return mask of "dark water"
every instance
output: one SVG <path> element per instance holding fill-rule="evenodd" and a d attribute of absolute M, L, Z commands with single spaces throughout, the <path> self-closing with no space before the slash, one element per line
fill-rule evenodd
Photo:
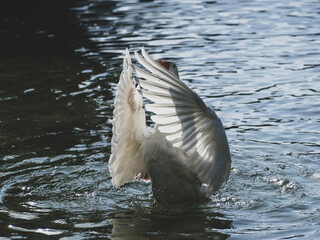
<path fill-rule="evenodd" d="M 13 1 L 0 9 L 0 237 L 15 239 L 100 239 L 105 238 L 120 239 L 320 239 L 320 43 L 320 1 L 124 1 Z M 218 114 L 224 123 L 229 139 L 233 162 L 229 182 L 205 205 L 187 207 L 166 207 L 155 204 L 149 184 L 133 182 L 117 191 L 112 187 L 107 165 L 110 152 L 111 125 L 113 101 L 125 47 L 137 51 L 143 44 L 154 58 L 167 58 L 176 62 L 180 70 L 180 75 Z"/>

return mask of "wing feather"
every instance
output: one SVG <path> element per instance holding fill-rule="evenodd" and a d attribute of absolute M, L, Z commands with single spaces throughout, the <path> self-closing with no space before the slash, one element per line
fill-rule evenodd
<path fill-rule="evenodd" d="M 115 102 L 115 108 L 113 114 L 113 126 L 112 131 L 113 133 L 111 149 L 111 154 L 108 165 L 113 185 L 118 188 L 122 185 L 130 181 L 139 174 L 144 176 L 145 168 L 141 150 L 141 143 L 143 136 L 147 134 L 146 127 L 146 123 L 144 110 L 142 108 L 142 97 L 135 87 L 132 75 L 131 59 L 128 49 L 124 58 L 123 66 L 123 70 L 120 76 Z"/>
<path fill-rule="evenodd" d="M 146 79 L 151 82 L 158 83 L 159 83 L 159 79 L 161 79 L 161 84 L 166 86 L 169 87 L 175 88 L 175 90 L 183 92 L 184 90 L 185 92 L 185 88 L 181 86 L 177 83 L 169 80 L 163 77 L 159 77 L 158 75 L 154 75 L 145 71 L 138 67 L 134 66 L 132 66 L 133 70 L 140 76 Z"/>
<path fill-rule="evenodd" d="M 205 105 L 198 95 L 188 87 L 174 74 L 163 67 L 157 62 L 142 48 L 142 56 L 137 52 L 134 53 L 139 63 L 148 70 L 148 72 L 134 66 L 133 69 L 142 79 L 136 80 L 142 87 L 142 95 L 155 103 L 146 105 L 146 109 L 155 113 L 151 118 L 158 126 L 159 131 L 166 134 L 166 138 L 176 147 L 180 148 L 185 155 L 187 164 L 195 171 L 202 182 L 209 185 L 212 191 L 216 191 L 227 178 L 229 174 L 231 161 L 228 143 L 222 123 L 213 110 Z"/>

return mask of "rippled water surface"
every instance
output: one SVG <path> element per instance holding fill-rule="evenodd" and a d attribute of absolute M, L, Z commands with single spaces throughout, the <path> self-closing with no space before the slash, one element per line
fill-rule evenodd
<path fill-rule="evenodd" d="M 320 233 L 320 58 L 320 6 L 319 1 L 134 1 L 40 1 L 14 1 L 0 10 L 0 231 L 0 237 L 16 239 L 96 239 L 100 238 L 127 239 L 320 239 Z M 184 207 L 161 206 L 155 203 L 149 184 L 134 181 L 117 191 L 112 187 L 107 165 L 110 152 L 111 128 L 113 101 L 125 47 L 137 51 L 143 45 L 154 58 L 170 59 L 178 64 L 181 78 L 204 99 L 207 104 L 213 107 L 224 123 L 229 140 L 233 162 L 229 181 L 207 204 Z"/>

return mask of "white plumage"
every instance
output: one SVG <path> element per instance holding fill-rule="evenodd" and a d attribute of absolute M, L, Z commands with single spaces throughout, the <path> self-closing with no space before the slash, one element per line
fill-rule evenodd
<path fill-rule="evenodd" d="M 135 51 L 135 55 L 138 61 L 147 71 L 132 65 L 128 49 L 124 58 L 123 68 L 118 85 L 116 97 L 113 123 L 112 152 L 109 161 L 109 167 L 113 185 L 117 188 L 135 178 L 151 178 L 152 188 L 156 200 L 169 203 L 175 203 L 201 201 L 218 189 L 229 176 L 231 161 L 227 138 L 222 123 L 213 110 L 205 105 L 198 95 L 179 79 L 178 71 L 174 63 L 170 63 L 167 70 L 163 63 L 153 60 L 142 47 L 142 56 Z M 147 133 L 145 114 L 143 107 L 142 96 L 152 101 L 154 104 L 146 104 L 145 109 L 154 113 L 151 118 L 156 125 L 151 133 Z M 132 76 L 132 72 L 143 78 L 136 79 Z"/>

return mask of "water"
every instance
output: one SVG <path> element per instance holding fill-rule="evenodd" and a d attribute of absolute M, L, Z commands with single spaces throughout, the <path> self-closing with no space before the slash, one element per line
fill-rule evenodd
<path fill-rule="evenodd" d="M 320 211 L 320 172 L 319 168 L 320 152 L 320 6 L 318 1 L 192 1 L 83 1 L 60 2 L 38 1 L 15 3 L 1 8 L 0 89 L 0 237 L 15 239 L 102 239 L 315 239 L 319 239 Z M 107 165 L 110 153 L 111 125 L 113 102 L 125 46 L 137 51 L 143 45 L 154 58 L 166 58 L 175 61 L 179 68 L 181 78 L 204 99 L 207 104 L 213 107 L 224 123 L 229 140 L 233 162 L 229 181 L 207 204 L 185 207 L 165 207 L 154 202 L 149 184 L 134 181 L 117 191 L 112 187 Z"/>

